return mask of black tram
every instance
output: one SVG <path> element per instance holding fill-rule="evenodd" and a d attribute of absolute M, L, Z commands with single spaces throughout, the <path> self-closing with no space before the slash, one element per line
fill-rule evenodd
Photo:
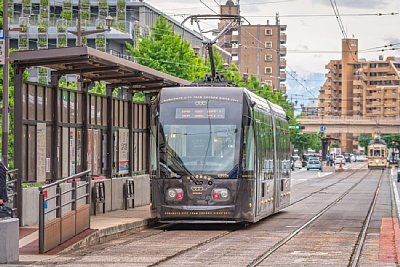
<path fill-rule="evenodd" d="M 156 210 L 158 221 L 168 223 L 173 222 L 196 223 L 206 222 L 221 223 L 255 222 L 288 206 L 290 202 L 290 151 L 288 123 L 286 115 L 282 108 L 259 97 L 246 89 L 234 87 L 181 87 L 162 89 L 153 111 L 151 169 L 152 167 L 152 203 Z"/>

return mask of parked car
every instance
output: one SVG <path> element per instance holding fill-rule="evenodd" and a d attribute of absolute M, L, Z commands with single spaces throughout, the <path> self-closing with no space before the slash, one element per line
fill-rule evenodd
<path fill-rule="evenodd" d="M 354 154 L 350 154 L 350 159 L 351 161 L 349 162 L 355 162 L 356 161 L 355 156 Z"/>
<path fill-rule="evenodd" d="M 351 161 L 350 154 L 348 153 L 344 153 L 343 156 L 345 160 L 345 162 L 347 162 L 351 163 Z"/>
<path fill-rule="evenodd" d="M 355 161 L 360 162 L 368 161 L 368 158 L 364 155 L 356 155 L 355 160 Z"/>
<path fill-rule="evenodd" d="M 343 155 L 337 155 L 335 159 L 335 164 L 341 164 L 339 163 L 345 164 L 345 159 Z"/>
<path fill-rule="evenodd" d="M 292 156 L 291 159 L 292 169 L 293 171 L 296 167 L 297 168 L 301 169 L 303 166 L 302 167 L 302 162 L 299 156 Z"/>
<path fill-rule="evenodd" d="M 318 157 L 310 157 L 307 163 L 307 170 L 314 169 L 318 169 L 322 171 L 322 166 L 321 162 Z"/>

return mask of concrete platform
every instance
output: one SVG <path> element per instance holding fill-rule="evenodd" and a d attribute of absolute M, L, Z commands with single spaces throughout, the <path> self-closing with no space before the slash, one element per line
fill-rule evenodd
<path fill-rule="evenodd" d="M 107 240 L 113 239 L 121 235 L 144 228 L 153 221 L 150 210 L 150 205 L 126 210 L 120 210 L 96 215 L 98 216 L 91 216 L 91 228 L 78 235 L 59 246 L 51 250 L 45 254 L 38 254 L 38 227 L 20 227 L 19 251 L 20 253 L 19 262 L 25 264 L 43 261 L 58 257 L 59 254 L 76 249 L 103 242 Z"/>

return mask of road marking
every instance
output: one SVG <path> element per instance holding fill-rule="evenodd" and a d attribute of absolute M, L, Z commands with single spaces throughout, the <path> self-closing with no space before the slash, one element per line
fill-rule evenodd
<path fill-rule="evenodd" d="M 320 178 L 331 174 L 334 172 L 318 172 L 318 177 Z"/>

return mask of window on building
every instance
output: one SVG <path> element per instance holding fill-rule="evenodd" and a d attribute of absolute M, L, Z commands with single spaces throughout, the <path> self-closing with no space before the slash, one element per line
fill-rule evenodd
<path fill-rule="evenodd" d="M 270 86 L 272 86 L 272 81 L 270 80 L 266 80 L 265 83 L 266 84 Z"/>
<path fill-rule="evenodd" d="M 238 55 L 232 55 L 232 61 L 238 61 L 239 59 Z"/>
<path fill-rule="evenodd" d="M 271 36 L 272 34 L 272 29 L 265 29 L 265 35 L 267 36 Z"/>
<path fill-rule="evenodd" d="M 31 14 L 34 15 L 39 15 L 40 11 L 40 5 L 37 3 L 33 3 L 32 5 Z"/>
<path fill-rule="evenodd" d="M 265 67 L 265 74 L 272 74 L 272 68 L 270 67 Z"/>
<path fill-rule="evenodd" d="M 237 31 L 232 31 L 232 35 L 234 36 L 238 36 L 239 34 L 239 32 Z"/>
<path fill-rule="evenodd" d="M 272 48 L 272 42 L 265 42 L 265 48 L 270 49 Z"/>
<path fill-rule="evenodd" d="M 377 75 L 377 73 L 375 72 L 371 72 L 368 74 L 372 77 L 376 77 Z"/>
<path fill-rule="evenodd" d="M 238 48 L 239 47 L 238 43 L 234 42 L 230 43 L 232 44 L 232 48 Z"/>
<path fill-rule="evenodd" d="M 370 68 L 376 68 L 376 63 L 371 63 L 370 66 Z"/>
<path fill-rule="evenodd" d="M 265 61 L 271 62 L 272 60 L 272 55 L 268 54 L 266 55 L 265 56 Z"/>

